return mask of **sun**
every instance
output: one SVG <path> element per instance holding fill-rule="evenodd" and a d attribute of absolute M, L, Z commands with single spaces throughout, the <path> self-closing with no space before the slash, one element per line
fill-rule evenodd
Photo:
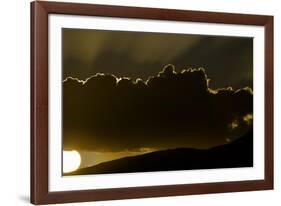
<path fill-rule="evenodd" d="M 63 173 L 68 173 L 74 171 L 78 169 L 81 163 L 81 158 L 79 152 L 73 150 L 71 151 L 63 151 Z"/>

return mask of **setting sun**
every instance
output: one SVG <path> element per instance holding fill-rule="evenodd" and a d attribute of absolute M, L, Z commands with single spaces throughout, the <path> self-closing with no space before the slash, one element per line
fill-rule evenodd
<path fill-rule="evenodd" d="M 77 170 L 79 167 L 81 162 L 81 158 L 79 152 L 73 150 L 71 151 L 63 151 L 63 173 L 68 173 Z"/>

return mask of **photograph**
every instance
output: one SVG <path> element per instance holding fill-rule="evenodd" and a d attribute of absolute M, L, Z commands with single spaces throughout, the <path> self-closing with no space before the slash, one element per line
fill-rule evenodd
<path fill-rule="evenodd" d="M 236 13 L 224 11 L 194 10 L 188 7 L 181 9 L 116 5 L 108 5 L 61 2 L 35 1 L 30 4 L 30 177 L 30 202 L 34 204 L 50 204 L 129 199 L 224 193 L 264 190 L 272 190 L 274 186 L 274 74 L 274 16 L 240 11 Z"/>
<path fill-rule="evenodd" d="M 253 167 L 253 143 L 254 139 L 253 130 L 253 37 L 226 36 L 136 31 L 125 31 L 71 28 L 62 28 L 62 82 L 62 170 L 63 176 L 153 172 Z"/>

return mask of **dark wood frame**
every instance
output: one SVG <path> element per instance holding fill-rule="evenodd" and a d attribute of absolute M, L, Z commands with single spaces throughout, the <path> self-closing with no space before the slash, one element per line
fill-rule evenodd
<path fill-rule="evenodd" d="M 273 81 L 273 16 L 207 12 L 162 9 L 113 6 L 86 4 L 35 1 L 31 3 L 31 203 L 36 204 L 61 203 L 72 202 L 121 199 L 183 195 L 226 192 L 260 190 L 273 189 Z M 108 189 L 84 190 L 52 192 L 48 192 L 48 14 L 63 14 L 130 18 L 153 19 L 163 20 L 180 21 L 250 25 L 264 26 L 265 31 L 265 107 L 265 180 L 259 180 L 227 182 L 156 186 Z"/>

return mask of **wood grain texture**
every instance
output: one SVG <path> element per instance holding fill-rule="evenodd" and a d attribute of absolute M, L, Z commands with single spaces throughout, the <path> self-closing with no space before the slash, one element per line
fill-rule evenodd
<path fill-rule="evenodd" d="M 34 204 L 41 204 L 75 202 L 137 198 L 198 194 L 258 190 L 273 189 L 273 16 L 224 13 L 177 10 L 146 8 L 98 5 L 70 3 L 48 2 L 35 1 L 31 3 L 31 202 Z M 265 137 L 265 179 L 261 180 L 226 182 L 194 184 L 175 185 L 140 187 L 108 189 L 84 190 L 53 192 L 48 192 L 48 14 L 63 14 L 114 17 L 151 19 L 177 21 L 183 21 L 230 24 L 253 25 L 264 26 L 265 30 Z"/>
<path fill-rule="evenodd" d="M 33 2 L 31 5 L 31 38 L 32 36 L 31 43 L 31 202 L 38 205 L 45 197 L 48 193 L 48 29 L 47 12 L 38 2 Z"/>

